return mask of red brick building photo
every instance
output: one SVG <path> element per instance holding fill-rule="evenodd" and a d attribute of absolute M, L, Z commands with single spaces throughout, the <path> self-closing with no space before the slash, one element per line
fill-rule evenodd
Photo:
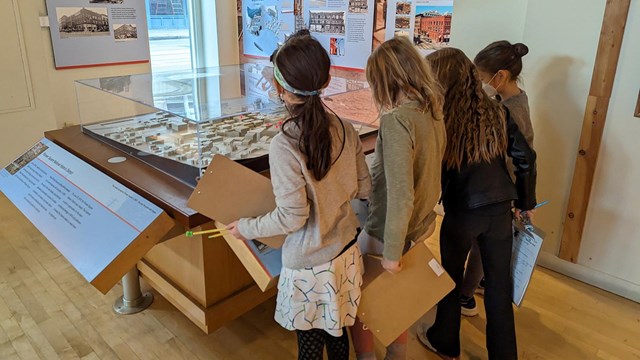
<path fill-rule="evenodd" d="M 451 20 L 452 16 L 449 14 L 444 15 L 430 16 L 422 16 L 420 20 L 420 34 L 424 35 L 428 38 L 430 42 L 435 43 L 447 43 L 449 42 L 451 27 Z"/>

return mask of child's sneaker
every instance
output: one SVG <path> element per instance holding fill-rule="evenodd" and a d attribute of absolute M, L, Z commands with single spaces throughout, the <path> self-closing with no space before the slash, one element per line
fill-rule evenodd
<path fill-rule="evenodd" d="M 475 293 L 476 294 L 483 296 L 484 296 L 485 288 L 485 278 L 483 277 L 480 282 L 478 287 L 476 288 Z"/>
<path fill-rule="evenodd" d="M 478 315 L 479 311 L 474 297 L 473 296 L 469 297 L 461 296 L 460 298 L 461 310 L 461 314 L 465 316 L 472 317 Z"/>
<path fill-rule="evenodd" d="M 443 354 L 438 351 L 431 343 L 427 336 L 427 332 L 429 328 L 426 324 L 422 323 L 418 325 L 417 333 L 417 337 L 420 342 L 430 351 L 434 353 L 440 357 L 445 360 L 460 360 L 460 357 L 451 357 Z"/>

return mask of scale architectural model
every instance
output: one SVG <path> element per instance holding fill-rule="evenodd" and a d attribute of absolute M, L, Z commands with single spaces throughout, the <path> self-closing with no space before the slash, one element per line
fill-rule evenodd
<path fill-rule="evenodd" d="M 214 122 L 199 123 L 191 122 L 175 115 L 162 112 L 158 112 L 150 114 L 84 126 L 84 130 L 147 153 L 174 160 L 194 167 L 207 167 L 213 155 L 220 154 L 235 160 L 254 158 L 267 155 L 271 139 L 278 133 L 285 116 L 281 113 L 269 114 L 249 113 Z"/>

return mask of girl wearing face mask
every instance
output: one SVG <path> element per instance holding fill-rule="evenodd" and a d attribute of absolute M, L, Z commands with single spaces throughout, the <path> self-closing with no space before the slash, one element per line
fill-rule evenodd
<path fill-rule="evenodd" d="M 509 111 L 514 121 L 525 137 L 529 146 L 533 148 L 533 141 L 534 135 L 529 110 L 527 93 L 518 86 L 518 79 L 523 67 L 522 59 L 529 51 L 528 47 L 521 43 L 512 44 L 505 40 L 492 43 L 479 52 L 474 60 L 480 78 L 483 82 L 483 89 L 491 97 L 495 96 Z M 474 293 L 484 294 L 484 274 L 477 242 L 472 245 L 461 291 L 461 313 L 466 316 L 475 316 L 479 313 L 474 297 Z M 512 177 L 514 169 L 509 167 Z"/>
<path fill-rule="evenodd" d="M 479 76 L 483 84 L 483 88 L 487 93 L 491 97 L 495 96 L 497 100 L 501 101 L 509 110 L 520 130 L 525 136 L 529 145 L 533 146 L 533 131 L 529 111 L 528 97 L 525 91 L 518 86 L 518 80 L 523 66 L 522 57 L 528 54 L 529 50 L 527 46 L 521 43 L 512 44 L 505 40 L 492 43 L 479 52 L 474 59 L 474 63 L 477 67 Z"/>

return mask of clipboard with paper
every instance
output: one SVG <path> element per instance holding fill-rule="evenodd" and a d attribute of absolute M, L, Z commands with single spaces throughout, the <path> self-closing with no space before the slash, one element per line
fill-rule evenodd
<path fill-rule="evenodd" d="M 513 302 L 516 306 L 520 307 L 530 283 L 537 260 L 540 253 L 545 235 L 543 231 L 532 225 L 513 220 L 513 238 L 511 268 L 511 272 L 513 285 Z"/>

